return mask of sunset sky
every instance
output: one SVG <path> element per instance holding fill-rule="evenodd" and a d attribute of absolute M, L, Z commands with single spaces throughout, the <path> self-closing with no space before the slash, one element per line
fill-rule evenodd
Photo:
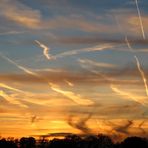
<path fill-rule="evenodd" d="M 90 134 L 104 133 L 114 137 L 121 137 L 133 135 L 143 136 L 147 136 L 148 130 L 148 54 L 148 0 L 48 0 L 0 0 L 0 136 L 5 137 L 11 136 L 15 137 L 28 136 L 35 136 L 65 133 Z"/>

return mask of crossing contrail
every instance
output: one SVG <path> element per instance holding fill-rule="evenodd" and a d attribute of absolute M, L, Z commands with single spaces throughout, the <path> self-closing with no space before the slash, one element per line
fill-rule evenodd
<path fill-rule="evenodd" d="M 145 41 L 145 34 L 142 20 L 140 10 L 138 4 L 138 0 L 135 0 L 136 5 L 139 18 L 140 25 L 142 33 L 143 38 Z"/>
<path fill-rule="evenodd" d="M 92 47 L 84 48 L 80 49 L 76 49 L 68 51 L 67 51 L 54 55 L 49 54 L 50 47 L 49 49 L 48 47 L 37 40 L 34 41 L 37 43 L 42 49 L 43 47 L 43 53 L 45 57 L 49 60 L 54 60 L 60 58 L 62 58 L 68 56 L 76 55 L 82 53 L 96 51 L 101 51 L 113 48 L 114 46 L 115 48 L 115 44 L 107 44 L 99 45 Z"/>

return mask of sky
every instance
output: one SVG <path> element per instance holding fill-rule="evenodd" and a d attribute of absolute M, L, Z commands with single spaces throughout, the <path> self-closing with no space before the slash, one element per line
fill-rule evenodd
<path fill-rule="evenodd" d="M 64 0 L 12 0 L 0 0 L 0 124 L 0 136 L 4 137 L 39 136 L 45 135 L 49 136 L 69 133 L 82 134 L 96 134 L 101 133 L 106 134 L 116 139 L 134 135 L 146 137 L 148 130 L 148 61 L 148 27 L 148 4 L 147 0 Z"/>

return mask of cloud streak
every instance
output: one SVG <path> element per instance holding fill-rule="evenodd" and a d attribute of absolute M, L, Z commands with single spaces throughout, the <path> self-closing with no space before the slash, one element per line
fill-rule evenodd
<path fill-rule="evenodd" d="M 145 41 L 145 34 L 142 20 L 140 10 L 138 4 L 138 0 L 135 0 L 136 5 L 139 19 L 141 29 L 143 38 Z"/>
<path fill-rule="evenodd" d="M 79 62 L 83 64 L 89 65 L 97 67 L 108 68 L 117 68 L 117 65 L 106 63 L 98 62 L 87 59 L 78 59 Z"/>
<path fill-rule="evenodd" d="M 4 91 L 0 90 L 0 96 L 4 98 L 5 100 L 6 98 L 6 102 L 7 101 L 11 104 L 20 105 L 18 106 L 25 108 L 23 107 L 27 108 L 29 107 L 23 104 L 22 103 L 11 96 L 7 95 Z"/>
<path fill-rule="evenodd" d="M 147 80 L 144 72 L 141 67 L 138 57 L 135 55 L 134 54 L 135 61 L 136 59 L 136 64 L 139 72 L 143 81 L 146 93 L 147 97 L 148 95 L 148 89 Z M 133 50 L 127 38 L 126 37 L 126 42 L 130 51 L 133 52 Z"/>
<path fill-rule="evenodd" d="M 43 53 L 45 57 L 49 60 L 51 59 L 51 55 L 48 53 L 50 49 L 46 46 L 37 40 L 34 41 L 43 49 Z"/>
<path fill-rule="evenodd" d="M 137 57 L 138 56 L 134 56 L 135 60 L 136 58 L 137 67 L 140 73 L 145 87 L 146 94 L 148 97 L 148 91 L 147 80 L 145 76 L 145 74 L 140 65 L 140 63 Z"/>
<path fill-rule="evenodd" d="M 34 10 L 31 8 L 25 5 L 17 0 L 14 0 L 12 4 L 10 0 L 1 0 L 0 10 L 1 14 L 2 15 L 6 17 L 7 19 L 12 21 L 20 25 L 20 26 L 24 26 L 31 29 L 36 29 L 40 28 L 41 19 L 41 15 L 40 11 L 36 10 Z"/>
<path fill-rule="evenodd" d="M 87 99 L 83 99 L 81 96 L 81 95 L 73 93 L 74 92 L 62 90 L 60 87 L 51 83 L 50 82 L 51 89 L 59 93 L 60 93 L 69 98 L 76 103 L 80 105 L 84 105 L 89 106 L 87 105 L 92 105 L 95 103 L 91 100 Z"/>
<path fill-rule="evenodd" d="M 17 67 L 22 70 L 26 73 L 30 75 L 34 76 L 41 79 L 47 83 L 53 91 L 60 93 L 64 95 L 76 103 L 80 105 L 92 105 L 94 102 L 88 99 L 81 99 L 83 98 L 79 95 L 76 95 L 76 94 L 70 91 L 65 91 L 61 89 L 60 88 L 60 87 L 48 81 L 49 80 L 45 78 L 41 75 L 39 75 L 39 74 L 27 69 L 27 68 L 24 67 L 19 65 L 7 57 L 6 56 L 2 56 L 2 57 Z"/>
<path fill-rule="evenodd" d="M 136 102 L 141 104 L 142 105 L 146 105 L 146 104 L 145 100 L 141 99 L 139 99 L 139 96 L 136 96 L 132 94 L 125 91 L 120 90 L 119 88 L 113 85 L 111 85 L 111 89 L 116 93 L 122 96 L 124 96 L 124 99 L 128 99 L 131 100 L 131 99 Z"/>

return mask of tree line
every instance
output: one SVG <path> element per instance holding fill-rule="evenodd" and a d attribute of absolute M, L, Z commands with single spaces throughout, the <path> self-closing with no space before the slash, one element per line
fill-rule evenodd
<path fill-rule="evenodd" d="M 8 139 L 2 138 L 0 140 L 0 148 L 148 148 L 148 140 L 147 138 L 137 137 L 129 137 L 125 139 L 121 142 L 115 143 L 111 140 L 111 138 L 105 135 L 91 136 L 87 136 L 84 138 L 79 137 L 81 136 L 73 135 L 69 135 L 62 139 L 57 139 L 47 140 L 47 138 L 43 137 L 39 139 L 41 140 L 37 140 L 33 137 L 22 137 L 21 139 L 7 138 Z"/>

